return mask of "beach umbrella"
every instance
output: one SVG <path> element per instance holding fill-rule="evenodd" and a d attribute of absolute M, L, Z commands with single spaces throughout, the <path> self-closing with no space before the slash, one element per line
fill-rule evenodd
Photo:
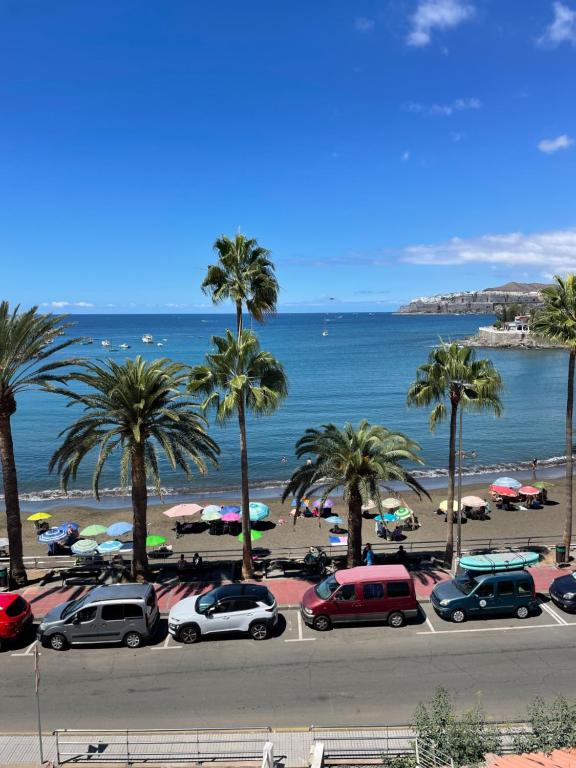
<path fill-rule="evenodd" d="M 123 544 L 121 541 L 115 540 L 107 540 L 98 545 L 98 552 L 102 554 L 106 554 L 118 551 L 122 548 Z"/>
<path fill-rule="evenodd" d="M 310 502 L 310 498 L 304 497 L 300 500 L 301 505 L 308 506 L 309 506 Z M 296 507 L 298 503 L 298 499 L 294 498 L 293 498 L 291 502 L 291 507 Z"/>
<path fill-rule="evenodd" d="M 369 511 L 373 509 L 377 506 L 374 501 L 370 499 L 366 503 L 362 505 L 362 511 Z"/>
<path fill-rule="evenodd" d="M 401 507 L 395 511 L 394 516 L 397 520 L 403 521 L 413 516 L 413 511 L 406 507 Z"/>
<path fill-rule="evenodd" d="M 334 503 L 332 499 L 328 498 L 323 501 L 321 500 L 323 499 L 317 499 L 314 503 L 314 507 L 318 508 L 319 509 L 331 509 L 334 505 Z"/>
<path fill-rule="evenodd" d="M 230 512 L 227 513 L 223 514 L 220 519 L 225 522 L 238 522 L 242 519 L 240 513 Z"/>
<path fill-rule="evenodd" d="M 255 530 L 251 530 L 250 535 L 251 541 L 254 541 L 260 539 L 264 535 L 260 532 Z M 244 541 L 244 537 L 243 533 L 242 533 L 237 536 L 238 541 L 242 542 Z"/>
<path fill-rule="evenodd" d="M 461 499 L 462 505 L 472 508 L 478 508 L 486 506 L 486 501 L 480 497 L 471 495 L 472 496 L 466 496 Z"/>
<path fill-rule="evenodd" d="M 441 501 L 438 508 L 443 512 L 447 512 L 448 508 L 448 500 L 444 500 L 442 501 Z M 457 500 L 453 500 L 453 511 L 458 511 L 458 504 Z"/>
<path fill-rule="evenodd" d="M 4 548 L 9 546 L 9 542 L 8 538 L 0 538 L 0 548 Z"/>
<path fill-rule="evenodd" d="M 122 546 L 119 551 L 121 553 L 127 554 L 131 554 L 133 551 L 133 541 L 127 541 L 122 544 Z"/>
<path fill-rule="evenodd" d="M 534 496 L 539 494 L 541 490 L 535 486 L 531 486 L 527 485 L 528 486 L 523 486 L 519 488 L 519 493 L 527 496 Z"/>
<path fill-rule="evenodd" d="M 511 487 L 506 487 L 498 486 L 494 484 L 488 487 L 490 491 L 504 497 L 515 497 L 519 494 L 517 491 L 510 488 Z"/>
<path fill-rule="evenodd" d="M 257 502 L 250 502 L 249 507 L 249 516 L 251 522 L 257 522 L 262 520 L 269 516 L 269 507 L 263 503 Z"/>
<path fill-rule="evenodd" d="M 385 499 L 381 502 L 381 506 L 386 509 L 390 509 L 391 510 L 401 508 L 402 504 L 399 500 L 391 497 Z"/>
<path fill-rule="evenodd" d="M 241 513 L 241 510 L 240 506 L 236 505 L 224 505 L 220 508 L 221 513 L 234 512 Z"/>
<path fill-rule="evenodd" d="M 208 522 L 217 521 L 215 520 L 220 520 L 222 516 L 220 511 L 210 510 L 204 510 L 201 517 L 203 521 Z"/>
<path fill-rule="evenodd" d="M 203 509 L 200 505 L 193 503 L 186 503 L 177 505 L 167 510 L 163 511 L 163 515 L 164 515 L 170 518 L 192 516 L 201 513 Z"/>
<path fill-rule="evenodd" d="M 547 489 L 553 487 L 554 484 L 549 482 L 543 481 L 537 481 L 532 484 L 535 488 L 543 489 Z"/>
<path fill-rule="evenodd" d="M 327 522 L 334 525 L 339 525 L 343 523 L 343 522 L 342 518 L 336 515 L 331 516 L 323 519 Z"/>
<path fill-rule="evenodd" d="M 67 537 L 66 530 L 60 527 L 52 527 L 43 533 L 38 537 L 38 541 L 42 543 L 51 543 L 61 541 Z"/>
<path fill-rule="evenodd" d="M 203 511 L 204 513 L 208 513 L 213 512 L 221 513 L 222 509 L 221 506 L 212 504 L 206 506 Z"/>
<path fill-rule="evenodd" d="M 80 535 L 88 537 L 96 536 L 101 535 L 106 533 L 106 527 L 102 525 L 98 524 L 92 524 L 83 529 L 80 533 Z"/>
<path fill-rule="evenodd" d="M 510 488 L 514 489 L 518 489 L 521 487 L 522 483 L 515 479 L 510 477 L 500 477 L 495 480 L 493 484 L 497 486 Z"/>
<path fill-rule="evenodd" d="M 397 520 L 396 516 L 394 514 L 390 513 L 386 513 L 383 515 L 377 515 L 374 519 L 378 522 L 393 522 Z"/>
<path fill-rule="evenodd" d="M 79 525 L 77 522 L 71 521 L 67 521 L 65 522 L 60 524 L 58 527 L 65 529 L 71 528 L 77 531 L 79 530 Z"/>
<path fill-rule="evenodd" d="M 51 514 L 44 512 L 37 512 L 27 517 L 27 520 L 33 522 L 40 521 L 49 519 L 53 516 Z"/>
<path fill-rule="evenodd" d="M 96 541 L 89 539 L 81 539 L 73 544 L 71 547 L 72 552 L 77 555 L 82 555 L 89 554 L 93 552 L 98 549 L 98 544 Z"/>
<path fill-rule="evenodd" d="M 146 538 L 146 547 L 154 547 L 159 546 L 166 543 L 167 539 L 165 537 L 158 535 L 148 535 Z"/>
<path fill-rule="evenodd" d="M 115 538 L 127 534 L 133 530 L 133 525 L 130 523 L 121 521 L 113 524 L 108 527 L 106 531 L 107 535 Z"/>

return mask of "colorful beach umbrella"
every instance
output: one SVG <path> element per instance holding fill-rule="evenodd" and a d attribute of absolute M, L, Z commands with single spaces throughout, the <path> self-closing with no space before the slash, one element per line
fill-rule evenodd
<path fill-rule="evenodd" d="M 490 491 L 504 497 L 515 497 L 519 494 L 517 491 L 510 488 L 511 487 L 499 486 L 494 484 L 488 487 Z"/>
<path fill-rule="evenodd" d="M 159 546 L 166 543 L 167 539 L 165 537 L 158 535 L 148 535 L 146 538 L 146 547 L 154 547 Z"/>
<path fill-rule="evenodd" d="M 400 508 L 402 504 L 397 498 L 388 497 L 381 502 L 381 505 L 383 508 L 392 510 Z"/>
<path fill-rule="evenodd" d="M 53 516 L 51 514 L 44 512 L 37 512 L 27 517 L 27 520 L 33 522 L 40 521 L 49 519 Z"/>
<path fill-rule="evenodd" d="M 442 501 L 441 501 L 438 508 L 443 512 L 447 512 L 448 508 L 448 500 L 444 500 Z M 457 500 L 453 500 L 453 511 L 458 511 L 458 504 Z"/>
<path fill-rule="evenodd" d="M 374 519 L 375 521 L 380 522 L 393 522 L 397 520 L 396 516 L 392 513 L 385 513 L 384 515 L 378 514 Z"/>
<path fill-rule="evenodd" d="M 220 508 L 220 512 L 224 514 L 230 512 L 234 512 L 241 513 L 241 507 L 237 505 L 224 505 Z"/>
<path fill-rule="evenodd" d="M 91 537 L 101 535 L 106 533 L 106 527 L 102 525 L 98 524 L 92 524 L 83 529 L 80 533 L 81 536 Z"/>
<path fill-rule="evenodd" d="M 222 509 L 220 505 L 211 504 L 204 507 L 204 513 L 214 512 L 221 513 Z"/>
<path fill-rule="evenodd" d="M 369 499 L 366 503 L 362 505 L 362 511 L 369 511 L 373 509 L 377 506 L 373 500 Z"/>
<path fill-rule="evenodd" d="M 337 515 L 332 515 L 332 516 L 325 518 L 324 517 L 325 522 L 335 525 L 339 525 L 343 523 L 343 522 L 342 518 Z"/>
<path fill-rule="evenodd" d="M 220 519 L 224 522 L 240 522 L 241 518 L 241 517 L 240 513 L 230 512 L 223 514 Z"/>
<path fill-rule="evenodd" d="M 66 530 L 60 527 L 52 527 L 43 533 L 38 537 L 38 541 L 42 543 L 51 543 L 61 541 L 68 537 L 67 536 Z"/>
<path fill-rule="evenodd" d="M 108 527 L 106 531 L 107 535 L 113 538 L 125 535 L 133 530 L 133 525 L 130 523 L 121 521 L 113 524 Z"/>
<path fill-rule="evenodd" d="M 260 532 L 255 530 L 251 530 L 250 535 L 251 541 L 259 540 L 264 535 Z M 238 541 L 242 542 L 244 541 L 244 537 L 243 533 L 242 533 L 237 536 Z"/>
<path fill-rule="evenodd" d="M 519 493 L 527 496 L 533 496 L 538 495 L 542 490 L 538 488 L 533 486 L 526 485 L 528 486 L 523 486 L 519 488 Z"/>
<path fill-rule="evenodd" d="M 537 481 L 533 483 L 533 487 L 535 487 L 541 489 L 547 489 L 553 487 L 554 484 L 546 481 Z"/>
<path fill-rule="evenodd" d="M 314 507 L 318 508 L 319 509 L 331 509 L 334 505 L 333 499 L 327 498 L 323 501 L 322 499 L 317 499 L 314 503 Z"/>
<path fill-rule="evenodd" d="M 269 516 L 269 507 L 263 503 L 257 502 L 250 502 L 249 507 L 249 516 L 251 522 L 257 522 L 262 520 Z"/>
<path fill-rule="evenodd" d="M 175 506 L 167 510 L 163 511 L 163 515 L 170 518 L 192 516 L 200 513 L 204 510 L 200 505 L 193 503 L 183 503 Z"/>
<path fill-rule="evenodd" d="M 89 554 L 97 550 L 99 544 L 95 541 L 90 539 L 81 539 L 73 544 L 71 547 L 72 552 L 77 555 L 82 555 Z"/>
<path fill-rule="evenodd" d="M 73 521 L 67 521 L 60 524 L 59 527 L 66 530 L 66 529 L 71 528 L 77 531 L 79 530 L 79 525 L 77 522 Z"/>
<path fill-rule="evenodd" d="M 123 545 L 122 541 L 114 540 L 107 540 L 98 545 L 97 549 L 99 553 L 104 554 L 115 552 L 121 549 Z"/>
<path fill-rule="evenodd" d="M 395 511 L 394 515 L 396 519 L 402 521 L 407 519 L 413 516 L 413 511 L 406 507 L 401 507 Z"/>
<path fill-rule="evenodd" d="M 493 484 L 497 486 L 510 488 L 515 489 L 519 489 L 522 485 L 522 483 L 515 479 L 510 477 L 504 476 L 506 477 L 501 477 L 496 479 Z"/>
<path fill-rule="evenodd" d="M 304 497 L 300 500 L 301 505 L 305 506 L 309 506 L 310 502 L 310 498 Z M 294 498 L 293 498 L 291 502 L 291 507 L 296 507 L 298 503 L 298 499 Z"/>
<path fill-rule="evenodd" d="M 206 510 L 206 508 L 202 514 L 201 519 L 206 522 L 210 522 L 215 521 L 221 519 L 222 515 L 220 511 L 212 510 Z"/>
<path fill-rule="evenodd" d="M 474 509 L 479 508 L 486 506 L 486 501 L 480 497 L 471 495 L 472 496 L 466 496 L 461 499 L 463 506 L 469 507 Z"/>

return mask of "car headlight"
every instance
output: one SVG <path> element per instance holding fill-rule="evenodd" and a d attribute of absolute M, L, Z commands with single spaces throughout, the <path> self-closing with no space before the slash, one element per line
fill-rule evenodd
<path fill-rule="evenodd" d="M 306 615 L 311 616 L 313 615 L 313 611 L 310 609 L 306 607 L 303 607 L 302 610 Z"/>
<path fill-rule="evenodd" d="M 576 597 L 576 593 L 572 592 L 566 592 L 568 593 L 564 593 L 563 598 L 567 600 L 571 600 L 575 598 Z"/>
<path fill-rule="evenodd" d="M 440 605 L 446 607 L 444 606 L 448 606 L 450 601 L 446 599 L 444 599 L 440 601 Z"/>

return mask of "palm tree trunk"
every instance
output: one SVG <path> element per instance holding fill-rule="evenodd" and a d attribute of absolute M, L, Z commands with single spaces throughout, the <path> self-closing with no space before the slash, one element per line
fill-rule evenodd
<path fill-rule="evenodd" d="M 566 441 L 566 475 L 565 498 L 565 524 L 563 542 L 566 548 L 566 562 L 568 562 L 570 557 L 570 550 L 572 534 L 573 500 L 573 412 L 574 390 L 574 377 L 576 357 L 576 351 L 572 349 L 569 352 L 568 381 L 567 386 L 566 421 L 565 429 Z"/>
<path fill-rule="evenodd" d="M 348 508 L 348 540 L 347 567 L 354 567 L 362 564 L 362 498 L 358 488 L 352 488 L 350 492 Z"/>
<path fill-rule="evenodd" d="M 144 452 L 143 446 L 139 444 L 134 447 L 131 465 L 132 493 L 133 521 L 133 557 L 132 572 L 135 580 L 145 580 L 148 574 L 148 562 L 146 546 L 147 528 L 147 491 Z"/>
<path fill-rule="evenodd" d="M 242 303 L 240 302 L 236 302 L 236 308 L 237 330 L 237 337 L 239 341 L 242 334 L 243 328 L 243 324 Z"/>
<path fill-rule="evenodd" d="M 447 505 L 445 562 L 447 567 L 451 568 L 453 559 L 454 541 L 454 512 L 455 480 L 456 454 L 457 414 L 458 403 L 452 400 L 451 401 L 450 429 L 449 442 L 449 456 Z"/>
<path fill-rule="evenodd" d="M 27 576 L 23 560 L 22 529 L 16 469 L 11 429 L 10 412 L 0 412 L 0 456 L 2 467 L 7 531 L 9 543 L 10 565 L 10 577 L 13 583 L 18 587 L 27 585 Z"/>
<path fill-rule="evenodd" d="M 243 554 L 242 577 L 246 579 L 253 577 L 253 567 L 251 537 L 251 529 L 249 509 L 249 478 L 248 455 L 245 416 L 245 410 L 244 395 L 242 394 L 238 408 L 238 414 L 240 437 L 241 477 L 242 530 L 243 536 Z"/>

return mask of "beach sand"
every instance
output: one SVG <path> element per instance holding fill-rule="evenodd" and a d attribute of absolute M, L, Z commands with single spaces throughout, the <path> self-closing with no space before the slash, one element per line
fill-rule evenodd
<path fill-rule="evenodd" d="M 548 494 L 551 503 L 540 510 L 516 511 L 499 510 L 492 504 L 491 520 L 471 520 L 462 525 L 462 545 L 477 539 L 543 536 L 555 538 L 561 543 L 564 519 L 564 479 L 557 479 Z M 295 526 L 290 515 L 290 501 L 282 505 L 278 498 L 265 501 L 270 507 L 270 517 L 258 526 L 264 535 L 253 546 L 267 550 L 281 550 L 306 547 L 313 545 L 328 546 L 329 524 L 316 518 L 298 518 Z M 151 505 L 148 510 L 149 533 L 165 536 L 176 552 L 205 552 L 219 550 L 241 553 L 241 545 L 232 535 L 213 536 L 209 534 L 207 529 L 200 533 L 189 533 L 177 539 L 173 529 L 175 521 L 161 513 L 174 505 L 167 499 L 166 505 Z M 446 489 L 431 491 L 432 503 L 426 498 L 418 499 L 414 493 L 402 493 L 402 498 L 415 512 L 421 524 L 419 530 L 406 532 L 404 544 L 408 550 L 411 542 L 443 542 L 446 535 L 444 518 L 434 512 L 441 500 L 446 498 Z M 96 506 L 69 505 L 50 510 L 52 524 L 59 524 L 69 520 L 77 521 L 81 529 L 92 523 L 111 524 L 117 521 L 132 521 L 132 511 L 130 507 L 119 509 L 107 509 Z M 46 555 L 47 545 L 38 543 L 33 523 L 25 521 L 26 513 L 23 517 L 23 534 L 25 555 Z M 371 518 L 363 521 L 363 542 L 377 543 L 381 541 L 375 535 L 375 524 Z M 346 529 L 347 509 L 342 499 L 335 496 L 333 512 L 343 519 L 342 527 Z M 466 485 L 462 495 L 487 496 L 487 485 Z M 200 521 L 200 516 L 185 519 L 188 522 Z M 5 536 L 5 528 L 0 527 L 0 536 Z M 202 503 L 202 498 L 193 498 L 195 502 Z"/>

